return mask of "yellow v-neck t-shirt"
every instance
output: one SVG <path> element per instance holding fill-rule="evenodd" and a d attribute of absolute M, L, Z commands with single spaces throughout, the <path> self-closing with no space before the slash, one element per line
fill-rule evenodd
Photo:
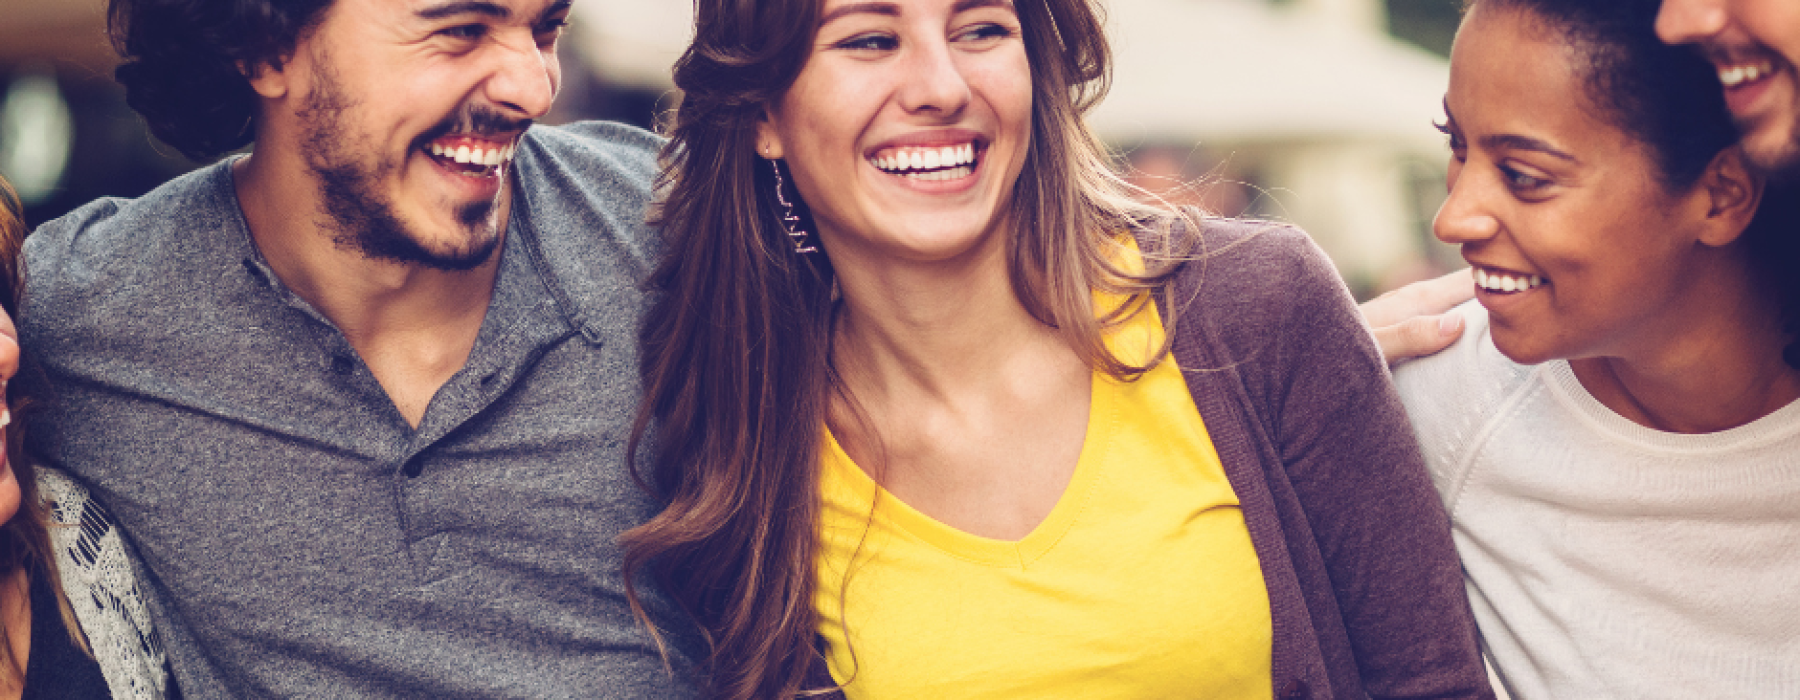
<path fill-rule="evenodd" d="M 1095 372 L 1086 439 L 1069 485 L 1046 519 L 1020 541 L 993 540 L 959 531 L 908 506 L 873 482 L 828 434 L 822 457 L 823 508 L 816 602 L 819 630 L 828 642 L 828 668 L 850 698 L 1270 698 L 1271 617 L 1264 581 L 1239 505 L 1177 364 L 1170 357 L 1135 382 L 1125 383 Z M 1154 309 L 1148 309 L 1107 337 L 1108 345 L 1124 359 L 1142 360 L 1164 332 Z"/>

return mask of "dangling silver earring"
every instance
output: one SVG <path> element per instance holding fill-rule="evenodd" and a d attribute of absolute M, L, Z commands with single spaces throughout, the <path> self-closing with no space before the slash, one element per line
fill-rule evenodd
<path fill-rule="evenodd" d="M 782 220 L 784 229 L 793 242 L 797 253 L 804 254 L 817 252 L 816 246 L 806 244 L 808 233 L 800 228 L 801 220 L 794 212 L 793 204 L 786 199 L 784 192 L 785 184 L 781 171 L 780 161 L 773 159 L 769 159 L 775 175 L 776 183 L 775 191 L 778 202 L 783 210 Z"/>

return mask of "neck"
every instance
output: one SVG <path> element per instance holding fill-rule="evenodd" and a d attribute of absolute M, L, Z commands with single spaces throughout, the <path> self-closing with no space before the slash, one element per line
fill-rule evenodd
<path fill-rule="evenodd" d="M 843 301 L 834 337 L 833 360 L 845 382 L 860 395 L 920 392 L 939 399 L 987 385 L 1007 376 L 1007 366 L 1074 354 L 1056 330 L 1032 317 L 1012 290 L 1002 245 L 951 262 L 927 264 L 889 261 L 864 265 L 850 256 L 833 257 Z"/>
<path fill-rule="evenodd" d="M 1614 412 L 1644 426 L 1668 432 L 1695 434 L 1716 432 L 1742 426 L 1771 413 L 1800 398 L 1800 371 L 1786 364 L 1781 353 L 1790 338 L 1781 327 L 1779 305 L 1760 289 L 1746 269 L 1733 269 L 1730 274 L 1714 275 L 1680 295 L 1677 308 L 1663 314 L 1660 323 L 1645 324 L 1638 334 L 1643 339 L 1625 352 L 1572 360 L 1571 367 L 1587 391 Z"/>

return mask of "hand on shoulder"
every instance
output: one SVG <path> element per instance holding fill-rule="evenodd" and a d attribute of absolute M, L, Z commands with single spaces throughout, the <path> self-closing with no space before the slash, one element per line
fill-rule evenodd
<path fill-rule="evenodd" d="M 1413 283 L 1382 295 L 1361 305 L 1360 309 L 1374 336 L 1385 360 L 1391 365 L 1401 361 L 1433 354 L 1447 347 L 1458 339 L 1465 328 L 1462 315 L 1450 312 L 1456 306 L 1472 298 L 1474 287 L 1469 270 L 1465 268 L 1434 279 Z"/>

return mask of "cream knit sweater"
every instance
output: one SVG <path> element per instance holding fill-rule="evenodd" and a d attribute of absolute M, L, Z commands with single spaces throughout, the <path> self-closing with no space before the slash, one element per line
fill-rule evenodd
<path fill-rule="evenodd" d="M 1469 318 L 1464 338 L 1441 354 L 1397 367 L 1396 379 L 1438 489 L 1453 520 L 1454 536 L 1485 647 L 1508 691 L 1521 700 L 1557 698 L 1646 700 L 1656 698 L 1800 698 L 1800 401 L 1738 429 L 1703 435 L 1666 434 L 1628 421 L 1603 406 L 1582 387 L 1565 360 L 1527 366 L 1512 363 L 1493 346 L 1483 308 L 1472 303 L 1458 310 Z"/>

